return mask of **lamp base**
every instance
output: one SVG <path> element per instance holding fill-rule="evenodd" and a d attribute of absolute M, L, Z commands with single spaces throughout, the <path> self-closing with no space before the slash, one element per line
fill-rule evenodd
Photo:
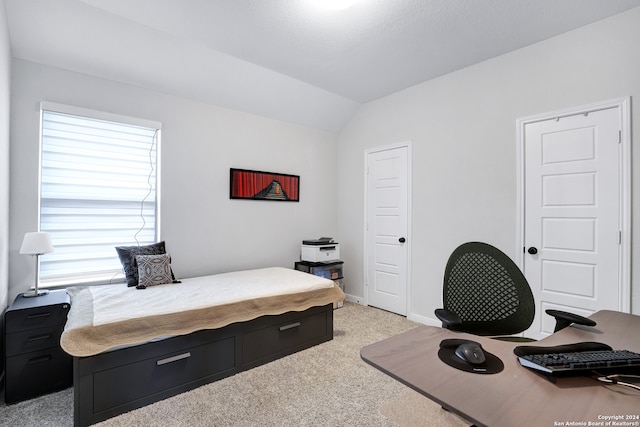
<path fill-rule="evenodd" d="M 49 292 L 49 290 L 35 290 L 33 291 L 27 292 L 22 294 L 23 297 L 28 297 L 26 298 L 32 297 L 36 297 L 48 294 Z"/>

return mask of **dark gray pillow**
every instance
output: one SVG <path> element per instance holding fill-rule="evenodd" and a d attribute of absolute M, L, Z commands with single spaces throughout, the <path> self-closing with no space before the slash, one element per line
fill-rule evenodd
<path fill-rule="evenodd" d="M 165 241 L 160 242 L 144 246 L 127 246 L 115 247 L 122 265 L 124 273 L 126 278 L 127 286 L 132 287 L 137 286 L 139 281 L 138 276 L 138 269 L 135 258 L 138 255 L 157 255 L 166 254 Z"/>

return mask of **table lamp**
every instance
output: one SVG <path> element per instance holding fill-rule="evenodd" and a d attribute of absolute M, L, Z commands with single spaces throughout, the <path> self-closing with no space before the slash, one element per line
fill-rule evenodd
<path fill-rule="evenodd" d="M 34 291 L 24 293 L 23 297 L 35 297 L 47 294 L 49 290 L 43 290 L 39 291 L 38 287 L 39 273 L 39 255 L 46 253 L 53 252 L 53 248 L 51 239 L 49 233 L 45 232 L 30 232 L 25 234 L 22 245 L 20 249 L 20 254 L 35 255 L 35 286 Z"/>

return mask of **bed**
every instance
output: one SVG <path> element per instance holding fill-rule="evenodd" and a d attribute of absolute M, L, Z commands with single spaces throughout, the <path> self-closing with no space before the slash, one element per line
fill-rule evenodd
<path fill-rule="evenodd" d="M 61 347 L 73 357 L 74 385 L 74 425 L 83 427 L 223 378 L 332 339 L 333 335 L 333 309 L 345 296 L 336 284 L 330 280 L 287 268 L 273 267 L 185 279 L 181 283 L 155 286 L 142 290 L 113 285 L 68 289 L 72 302 L 67 323 L 61 338 Z"/>

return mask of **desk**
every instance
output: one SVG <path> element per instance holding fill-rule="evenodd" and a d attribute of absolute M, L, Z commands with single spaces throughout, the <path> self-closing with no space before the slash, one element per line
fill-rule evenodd
<path fill-rule="evenodd" d="M 615 415 L 623 416 L 619 420 L 633 423 L 620 425 L 640 425 L 640 391 L 620 385 L 609 385 L 587 377 L 570 377 L 558 378 L 555 383 L 539 374 L 521 366 L 513 352 L 514 347 L 521 344 L 491 339 L 429 326 L 421 326 L 412 330 L 365 347 L 361 351 L 362 359 L 383 372 L 478 426 L 504 427 L 525 426 L 610 425 L 603 417 Z M 590 317 L 598 323 L 593 329 L 574 325 L 533 344 L 548 346 L 588 341 L 604 342 L 615 349 L 626 349 L 640 353 L 640 316 L 610 311 L 600 311 Z M 488 351 L 499 357 L 505 364 L 504 370 L 497 374 L 476 374 L 458 370 L 443 363 L 437 356 L 440 341 L 447 338 L 463 338 L 477 341 Z"/>

